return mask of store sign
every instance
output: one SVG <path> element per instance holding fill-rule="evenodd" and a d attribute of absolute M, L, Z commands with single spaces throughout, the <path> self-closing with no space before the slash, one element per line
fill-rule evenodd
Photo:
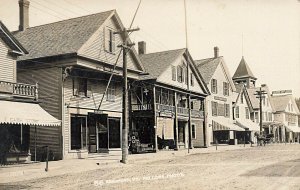
<path fill-rule="evenodd" d="M 272 94 L 292 94 L 292 90 L 280 90 L 278 91 L 272 91 Z"/>
<path fill-rule="evenodd" d="M 226 102 L 228 100 L 226 98 L 217 96 L 214 96 L 214 99 L 217 100 Z"/>

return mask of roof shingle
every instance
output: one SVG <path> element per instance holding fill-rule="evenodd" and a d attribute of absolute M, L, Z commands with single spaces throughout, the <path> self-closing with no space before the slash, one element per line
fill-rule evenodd
<path fill-rule="evenodd" d="M 248 65 L 244 59 L 244 57 L 242 57 L 242 58 L 237 69 L 236 70 L 233 76 L 233 79 L 241 78 L 250 77 L 256 79 L 256 78 L 253 74 L 251 70 Z"/>
<path fill-rule="evenodd" d="M 29 28 L 24 31 L 18 31 L 14 32 L 15 36 L 29 52 L 27 55 L 20 57 L 20 60 L 31 59 L 58 55 L 70 53 L 76 53 L 80 48 L 90 37 L 105 21 L 115 10 L 111 10 L 105 12 L 79 17 L 48 24 L 33 27 Z"/>
<path fill-rule="evenodd" d="M 222 57 L 221 55 L 221 57 L 213 58 L 204 59 L 200 60 L 195 60 L 195 63 L 206 84 L 208 84 L 217 68 L 221 61 Z"/>

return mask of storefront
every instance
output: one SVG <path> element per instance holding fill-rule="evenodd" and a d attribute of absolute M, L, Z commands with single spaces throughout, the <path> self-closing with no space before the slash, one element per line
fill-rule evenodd
<path fill-rule="evenodd" d="M 37 143 L 37 138 L 42 138 L 46 144 L 52 144 L 50 137 L 52 135 L 50 133 L 48 137 L 46 134 L 43 138 L 36 133 L 36 128 L 43 127 L 57 127 L 61 125 L 60 121 L 56 119 L 40 107 L 38 103 L 17 102 L 0 100 L 0 105 L 1 109 L 0 114 L 0 153 L 1 155 L 0 160 L 1 164 L 6 164 L 16 162 L 26 162 L 33 161 L 37 160 L 37 157 L 41 157 L 40 152 L 41 147 Z"/>
<path fill-rule="evenodd" d="M 244 120 L 236 119 L 236 124 L 242 128 L 243 128 L 246 130 L 244 131 L 237 132 L 237 135 L 238 143 L 241 144 L 245 143 L 248 144 L 252 142 L 252 143 L 256 143 L 255 132 L 259 132 L 260 130 L 260 128 L 257 123 L 255 123 L 250 120 Z"/>

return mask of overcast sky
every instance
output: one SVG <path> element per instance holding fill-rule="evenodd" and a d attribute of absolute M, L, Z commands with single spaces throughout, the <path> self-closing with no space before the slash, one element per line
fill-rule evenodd
<path fill-rule="evenodd" d="M 295 96 L 300 98 L 300 3 L 296 0 L 187 0 L 187 11 L 188 39 L 189 49 L 194 59 L 201 59 L 213 57 L 213 47 L 218 46 L 232 75 L 233 75 L 243 54 L 254 75 L 258 78 L 257 85 L 266 83 L 272 90 L 279 90 L 292 89 Z M 147 52 L 155 52 L 185 47 L 184 10 L 184 0 L 143 0 L 133 26 L 142 29 L 132 35 L 132 40 L 136 42 L 143 40 L 147 42 Z M 34 26 L 89 14 L 116 9 L 124 25 L 129 26 L 139 1 L 140 0 L 30 0 L 30 26 Z M 0 0 L 0 18 L 11 31 L 17 30 L 19 23 L 18 0 Z"/>

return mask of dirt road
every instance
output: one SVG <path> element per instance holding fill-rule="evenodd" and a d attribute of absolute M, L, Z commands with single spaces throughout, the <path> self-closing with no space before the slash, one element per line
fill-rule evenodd
<path fill-rule="evenodd" d="M 300 190 L 300 144 L 288 145 L 271 145 L 264 147 L 255 147 L 248 149 L 233 150 L 224 152 L 205 153 L 176 157 L 169 159 L 162 158 L 155 161 L 140 161 L 126 165 L 118 164 L 92 171 L 78 173 L 40 179 L 0 185 L 0 188 L 11 189 L 140 189 L 207 189 L 260 189 L 269 190 L 277 189 Z"/>

